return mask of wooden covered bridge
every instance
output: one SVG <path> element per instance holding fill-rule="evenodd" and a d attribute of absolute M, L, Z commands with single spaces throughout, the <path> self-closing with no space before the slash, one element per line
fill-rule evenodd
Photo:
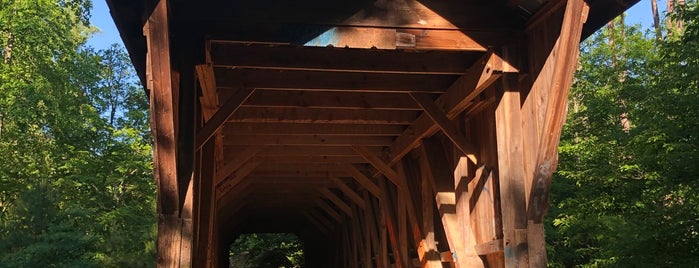
<path fill-rule="evenodd" d="M 254 232 L 284 232 L 297 234 L 304 242 L 307 267 L 546 267 L 546 252 L 542 221 L 548 206 L 549 185 L 557 163 L 557 147 L 567 108 L 566 100 L 578 56 L 579 42 L 638 0 L 257 0 L 253 1 L 229 0 L 191 1 L 183 0 L 106 0 L 149 96 L 155 145 L 154 172 L 158 188 L 158 267 L 228 267 L 228 247 L 239 234 Z"/>

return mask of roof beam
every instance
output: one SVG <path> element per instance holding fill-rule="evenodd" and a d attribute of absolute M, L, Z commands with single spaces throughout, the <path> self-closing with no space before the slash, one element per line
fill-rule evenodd
<path fill-rule="evenodd" d="M 242 107 L 233 115 L 228 120 L 228 122 L 249 122 L 254 123 L 258 122 L 275 123 L 330 123 L 353 124 L 388 124 L 409 125 L 418 116 L 418 112 L 414 111 L 388 110 L 362 109 L 342 109 L 310 108 L 300 107 L 288 108 L 282 107 L 278 108 L 262 107 Z"/>
<path fill-rule="evenodd" d="M 254 94 L 250 97 L 244 105 L 244 107 L 295 107 L 320 108 L 370 109 L 389 110 L 420 110 L 420 107 L 416 105 L 410 97 L 402 93 L 379 93 L 345 92 L 313 91 L 266 90 L 256 90 Z"/>
<path fill-rule="evenodd" d="M 216 170 L 215 181 L 216 186 L 232 174 L 256 155 L 264 146 L 249 146 L 240 153 L 234 158 L 230 160 L 222 167 Z"/>
<path fill-rule="evenodd" d="M 226 179 L 222 181 L 216 186 L 217 194 L 217 199 L 219 199 L 223 196 L 242 181 L 251 173 L 262 163 L 260 162 L 252 161 L 248 161 Z"/>
<path fill-rule="evenodd" d="M 483 91 L 499 78 L 498 72 L 502 65 L 502 61 L 499 57 L 492 53 L 488 53 L 465 72 L 466 73 L 450 86 L 448 90 L 435 101 L 435 105 L 442 107 L 448 119 L 452 119 L 465 110 L 476 98 Z M 402 134 L 398 137 L 390 148 L 391 154 L 389 164 L 392 165 L 396 163 L 406 154 L 418 145 L 421 139 L 427 137 L 436 132 L 439 128 L 431 118 L 427 115 L 423 114 Z"/>
<path fill-rule="evenodd" d="M 347 216 L 352 217 L 352 209 L 342 200 L 335 194 L 332 192 L 327 188 L 321 188 L 318 190 L 322 196 L 326 198 L 346 214 Z"/>
<path fill-rule="evenodd" d="M 331 135 L 327 136 L 323 135 L 302 135 L 298 136 L 282 135 L 257 135 L 253 136 L 247 135 L 226 135 L 227 139 L 224 139 L 224 145 L 239 146 L 243 146 L 247 145 L 252 147 L 261 148 L 258 146 L 271 145 L 309 145 L 332 146 L 348 146 L 352 145 L 371 146 L 389 146 L 394 140 L 388 136 L 361 136 L 361 137 L 350 135 Z"/>
<path fill-rule="evenodd" d="M 327 47 L 301 47 L 284 45 L 278 46 L 273 46 L 262 44 L 252 44 L 240 42 L 212 41 L 211 52 L 215 67 L 229 67 L 292 70 L 322 71 L 392 73 L 419 74 L 446 74 L 459 75 L 463 74 L 464 68 L 479 57 L 479 52 L 443 51 L 431 51 L 424 53 L 405 53 L 401 51 L 389 50 L 368 50 Z"/>
<path fill-rule="evenodd" d="M 410 93 L 410 95 L 415 101 L 424 111 L 427 115 L 452 142 L 456 147 L 474 163 L 478 163 L 478 160 L 476 156 L 477 151 L 475 147 L 466 140 L 466 136 L 458 130 L 455 126 L 442 110 L 428 96 Z"/>
<path fill-rule="evenodd" d="M 240 89 L 223 104 L 203 127 L 197 131 L 196 140 L 196 150 L 200 149 L 203 144 L 207 141 L 221 128 L 223 124 L 240 106 L 252 93 L 254 89 L 245 87 Z"/>
<path fill-rule="evenodd" d="M 399 188 L 406 187 L 404 178 L 391 168 L 389 164 L 385 162 L 372 152 L 367 149 L 367 148 L 359 146 L 352 146 L 352 149 L 356 151 L 360 156 L 364 157 L 367 161 L 384 175 Z"/>
<path fill-rule="evenodd" d="M 340 166 L 346 170 L 354 179 L 368 191 L 373 195 L 379 199 L 381 195 L 380 188 L 367 176 L 353 165 L 351 164 L 340 164 Z"/>
<path fill-rule="evenodd" d="M 451 75 L 431 75 L 368 73 L 348 73 L 317 71 L 275 70 L 253 69 L 231 69 L 215 68 L 215 73 L 219 89 L 230 89 L 247 88 L 264 89 L 320 91 L 337 90 L 363 92 L 401 92 L 406 93 L 410 92 L 441 93 L 451 85 L 458 77 Z"/>
<path fill-rule="evenodd" d="M 399 136 L 406 128 L 400 125 L 377 125 L 357 124 L 353 125 L 341 124 L 322 124 L 300 123 L 227 123 L 224 128 L 224 134 L 229 135 L 295 135 L 344 135 L 367 136 Z"/>
<path fill-rule="evenodd" d="M 365 209 L 366 207 L 365 203 L 362 197 L 360 196 L 343 182 L 339 179 L 335 177 L 331 177 L 330 180 L 341 192 L 356 204 L 362 209 Z"/>

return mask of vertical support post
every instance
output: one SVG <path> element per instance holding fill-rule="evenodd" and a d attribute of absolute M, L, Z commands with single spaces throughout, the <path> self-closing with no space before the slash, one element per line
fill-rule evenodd
<path fill-rule="evenodd" d="M 197 194 L 195 198 L 197 205 L 197 213 L 196 252 L 193 265 L 197 267 L 211 267 L 211 259 L 216 250 L 212 246 L 212 242 L 214 234 L 215 224 L 214 220 L 215 216 L 215 194 L 213 181 L 215 165 L 215 151 L 216 149 L 215 140 L 209 140 L 202 148 L 199 152 L 200 157 L 198 161 L 198 176 L 195 177 L 197 188 Z"/>
<path fill-rule="evenodd" d="M 520 106 L 520 94 L 517 85 L 517 76 L 513 74 L 505 74 L 503 78 L 503 91 L 495 112 L 497 146 L 498 164 L 498 180 L 500 184 L 500 193 L 505 267 L 528 267 L 528 262 L 526 204 L 524 182 L 525 178 L 522 145 Z"/>
<path fill-rule="evenodd" d="M 527 208 L 527 235 L 530 267 L 546 267 L 546 247 L 544 238 L 543 219 L 548 209 L 550 183 L 558 161 L 557 149 L 567 110 L 567 98 L 572 81 L 579 53 L 579 43 L 583 25 L 587 19 L 589 7 L 584 0 L 568 0 L 565 5 L 555 5 L 556 10 L 548 12 L 558 14 L 549 16 L 545 20 L 527 27 L 527 38 L 529 42 L 528 54 L 532 76 L 531 87 L 522 105 L 522 128 L 524 153 L 525 185 Z"/>
<path fill-rule="evenodd" d="M 167 0 L 160 0 L 144 26 L 143 32 L 146 37 L 148 53 L 146 57 L 147 65 L 147 86 L 150 92 L 151 127 L 154 139 L 154 175 L 157 186 L 158 200 L 157 204 L 159 217 L 157 250 L 158 252 L 157 267 L 191 267 L 191 222 L 183 221 L 181 207 L 184 201 L 181 181 L 178 177 L 177 166 L 177 150 L 176 115 L 178 96 L 175 89 L 179 80 L 177 75 L 172 72 L 169 32 L 168 4 Z"/>

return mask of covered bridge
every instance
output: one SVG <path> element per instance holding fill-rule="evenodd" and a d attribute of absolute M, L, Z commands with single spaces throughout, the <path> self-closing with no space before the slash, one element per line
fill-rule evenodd
<path fill-rule="evenodd" d="M 228 246 L 239 234 L 255 232 L 284 232 L 297 234 L 304 241 L 307 267 L 546 267 L 546 252 L 542 222 L 548 206 L 548 191 L 557 162 L 557 147 L 567 108 L 566 99 L 576 66 L 579 42 L 638 0 L 261 0 L 249 1 L 231 0 L 107 0 L 113 17 L 149 95 L 155 146 L 154 171 L 158 192 L 158 267 L 228 267 Z"/>

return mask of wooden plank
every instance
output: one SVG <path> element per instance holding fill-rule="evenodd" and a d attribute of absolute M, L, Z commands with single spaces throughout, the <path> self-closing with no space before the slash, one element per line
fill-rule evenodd
<path fill-rule="evenodd" d="M 402 93 L 376 93 L 354 92 L 322 91 L 301 91 L 279 90 L 256 90 L 244 105 L 244 107 L 295 107 L 318 108 L 357 109 L 396 110 L 420 110 L 420 107 L 416 105 L 410 97 Z"/>
<path fill-rule="evenodd" d="M 453 119 L 467 108 L 477 96 L 493 83 L 499 76 L 496 67 L 501 66 L 499 58 L 490 53 L 488 53 L 467 70 L 461 77 L 449 87 L 445 93 L 438 98 L 435 102 L 437 106 L 442 107 L 446 114 L 448 119 Z M 390 147 L 391 155 L 389 163 L 394 164 L 419 144 L 421 139 L 427 137 L 435 132 L 439 129 L 432 120 L 428 116 L 423 114 L 405 131 L 395 140 L 394 144 Z"/>
<path fill-rule="evenodd" d="M 370 151 L 365 147 L 357 146 L 352 146 L 352 149 L 356 151 L 359 155 L 363 157 L 373 166 L 388 178 L 394 184 L 399 188 L 405 187 L 404 183 L 403 183 L 405 179 L 397 173 L 386 163 L 381 159 L 374 153 Z"/>
<path fill-rule="evenodd" d="M 365 159 L 359 156 L 297 156 L 293 157 L 281 156 L 265 156 L 261 157 L 259 156 L 254 158 L 256 162 L 257 161 L 269 162 L 284 163 L 336 163 L 347 164 L 362 163 L 366 163 Z"/>
<path fill-rule="evenodd" d="M 305 211 L 304 212 L 304 213 L 310 216 L 323 225 L 327 230 L 332 231 L 335 227 L 336 226 L 332 223 L 325 217 L 318 213 L 318 211 L 314 209 L 309 209 Z"/>
<path fill-rule="evenodd" d="M 320 91 L 337 90 L 363 92 L 399 92 L 403 93 L 414 92 L 433 92 L 442 93 L 456 80 L 458 76 L 448 75 L 436 75 L 428 74 L 424 75 L 404 74 L 369 73 L 348 73 L 317 71 L 307 71 L 256 69 L 226 69 L 218 68 L 214 70 L 217 78 L 217 84 L 221 90 L 244 88 L 288 90 Z"/>
<path fill-rule="evenodd" d="M 261 146 L 250 146 L 245 149 L 239 154 L 234 158 L 228 161 L 225 166 L 221 167 L 217 170 L 216 170 L 214 179 L 216 186 L 232 174 L 256 155 L 263 147 Z"/>
<path fill-rule="evenodd" d="M 388 146 L 392 143 L 393 139 L 387 136 L 363 136 L 341 135 L 301 135 L 297 136 L 285 135 L 226 135 L 225 145 L 232 146 L 249 146 L 259 148 L 259 146 L 284 145 L 293 145 L 291 146 L 306 145 L 337 146 L 349 146 L 353 145 L 368 146 Z"/>
<path fill-rule="evenodd" d="M 366 175 L 358 169 L 352 164 L 338 164 L 343 168 L 363 187 L 373 195 L 378 198 L 380 198 L 381 194 L 379 187 Z"/>
<path fill-rule="evenodd" d="M 368 136 L 395 136 L 400 135 L 406 127 L 398 125 L 357 125 L 335 124 L 314 124 L 306 123 L 302 124 L 286 123 L 227 123 L 224 127 L 223 134 L 228 135 L 234 134 L 241 135 L 332 135 L 345 135 Z"/>
<path fill-rule="evenodd" d="M 195 70 L 202 93 L 200 100 L 201 105 L 202 109 L 202 115 L 205 122 L 211 119 L 215 113 L 219 108 L 219 103 L 214 74 L 213 72 L 213 68 L 210 63 L 205 64 L 200 64 L 195 66 Z"/>
<path fill-rule="evenodd" d="M 423 176 L 426 176 L 435 191 L 435 199 L 447 240 L 452 252 L 461 253 L 456 260 L 457 267 L 482 267 L 483 264 L 472 249 L 471 245 L 474 245 L 470 227 L 462 224 L 464 220 L 459 218 L 457 211 L 457 199 L 454 176 L 449 172 L 452 170 L 448 165 L 447 156 L 439 140 L 433 138 L 423 140 L 421 150 L 422 155 L 420 164 L 423 171 Z"/>
<path fill-rule="evenodd" d="M 194 225 L 196 229 L 194 235 L 194 252 L 193 266 L 201 265 L 204 266 L 207 261 L 207 257 L 211 254 L 209 245 L 212 240 L 215 227 L 216 198 L 213 194 L 215 191 L 214 176 L 215 164 L 214 160 L 215 156 L 215 145 L 212 140 L 202 147 L 198 154 L 200 155 L 195 166 L 195 176 L 194 180 L 195 186 L 195 192 L 196 220 Z"/>
<path fill-rule="evenodd" d="M 257 168 L 257 166 L 261 164 L 260 162 L 246 162 L 242 167 L 237 170 L 230 176 L 216 185 L 216 191 L 217 199 L 219 199 L 243 180 Z"/>
<path fill-rule="evenodd" d="M 296 70 L 358 72 L 401 73 L 440 74 L 448 74 L 461 75 L 464 70 L 464 66 L 468 66 L 479 57 L 478 53 L 456 51 L 431 51 L 424 53 L 405 53 L 401 51 L 389 50 L 367 50 L 330 47 L 317 48 L 288 46 L 289 45 L 274 46 L 238 42 L 212 41 L 212 56 L 215 67 L 258 68 Z"/>
<path fill-rule="evenodd" d="M 501 239 L 497 239 L 486 243 L 478 244 L 475 246 L 475 250 L 477 254 L 482 256 L 500 252 L 504 252 L 503 240 Z M 522 264 L 522 266 L 527 266 L 527 264 Z"/>
<path fill-rule="evenodd" d="M 341 223 L 343 220 L 342 216 L 336 211 L 332 208 L 322 199 L 315 199 L 314 202 L 316 205 L 318 207 L 323 211 L 329 216 L 333 218 L 336 222 Z"/>
<path fill-rule="evenodd" d="M 252 93 L 254 90 L 251 88 L 240 88 L 234 95 L 230 97 L 203 127 L 197 131 L 196 140 L 196 149 L 200 149 L 203 144 L 207 141 L 221 128 L 223 124 L 240 106 Z"/>
<path fill-rule="evenodd" d="M 366 209 L 366 206 L 362 197 L 353 190 L 350 188 L 343 182 L 339 179 L 335 177 L 332 177 L 328 179 L 347 197 L 351 200 L 359 207 L 362 209 Z"/>
<path fill-rule="evenodd" d="M 537 150 L 536 156 L 525 155 L 526 161 L 535 165 L 526 164 L 525 168 L 534 174 L 526 183 L 528 187 L 527 206 L 528 219 L 527 232 L 529 255 L 529 265 L 533 267 L 542 267 L 546 265 L 546 245 L 543 234 L 543 219 L 549 205 L 549 191 L 552 176 L 556 169 L 558 158 L 557 150 L 564 121 L 566 116 L 567 104 L 567 97 L 571 86 L 579 52 L 578 43 L 582 35 L 583 25 L 587 19 L 589 7 L 585 1 L 577 0 L 567 1 L 560 30 L 556 37 L 557 29 L 549 26 L 535 27 L 537 31 L 528 35 L 536 36 L 540 34 L 549 37 L 550 42 L 544 43 L 544 47 L 550 47 L 551 51 L 538 51 L 534 49 L 529 49 L 533 52 L 530 61 L 542 65 L 532 65 L 541 68 L 534 81 L 530 92 L 548 98 L 542 103 L 526 100 L 524 106 L 527 113 L 527 120 L 523 120 L 527 133 L 525 148 L 532 150 Z M 553 21 L 552 25 L 557 25 L 559 21 Z M 537 149 L 532 149 L 531 145 L 535 145 Z M 531 129 L 541 130 L 538 132 Z"/>
<path fill-rule="evenodd" d="M 289 145 L 280 145 L 278 146 L 269 146 L 260 151 L 257 155 L 262 157 L 273 156 L 286 156 L 290 157 L 303 156 L 357 156 L 357 154 L 351 147 L 341 146 L 333 146 L 305 145 L 301 146 Z M 224 158 L 228 159 L 233 157 L 243 150 L 244 147 L 236 146 L 225 146 L 224 150 L 226 154 Z M 368 147 L 370 151 L 378 153 L 379 149 L 375 147 Z"/>
<path fill-rule="evenodd" d="M 188 5 L 185 10 L 190 13 L 201 14 L 199 18 L 225 18 L 235 23 L 270 24 L 286 24 L 299 25 L 312 24 L 344 26 L 369 26 L 387 28 L 461 29 L 465 31 L 475 28 L 479 32 L 491 31 L 508 27 L 519 21 L 514 11 L 497 9 L 499 3 L 466 3 L 455 0 L 438 1 L 434 0 L 418 1 L 414 0 L 404 1 L 337 1 L 330 3 L 321 3 L 310 0 L 301 0 L 292 5 L 283 5 L 287 2 L 278 1 L 252 2 L 223 2 L 213 6 Z"/>
<path fill-rule="evenodd" d="M 168 14 L 166 1 L 159 1 L 154 11 L 149 18 L 143 30 L 147 43 L 148 53 L 146 57 L 148 61 L 147 68 L 147 85 L 150 92 L 150 106 L 152 122 L 152 129 L 154 140 L 154 174 L 158 189 L 158 209 L 160 214 L 178 214 L 179 202 L 177 170 L 175 126 L 174 117 L 175 108 L 173 102 L 173 81 L 170 54 L 170 42 L 168 34 Z"/>
<path fill-rule="evenodd" d="M 400 268 L 407 267 L 407 263 L 405 263 L 407 256 L 403 256 L 400 247 L 403 246 L 399 238 L 399 232 L 395 206 L 392 203 L 392 199 L 387 186 L 383 178 L 379 178 L 379 185 L 382 194 L 380 200 L 382 212 L 386 226 L 387 233 L 391 244 L 391 248 L 395 262 L 395 267 Z"/>
<path fill-rule="evenodd" d="M 291 108 L 283 107 L 241 107 L 236 113 L 228 118 L 227 122 L 272 123 L 312 123 L 321 124 L 325 123 L 340 124 L 385 124 L 410 125 L 420 113 L 416 111 L 393 110 L 357 109 L 340 109 L 318 108 L 295 107 Z"/>
<path fill-rule="evenodd" d="M 352 210 L 350 206 L 348 205 L 335 194 L 326 188 L 321 188 L 318 190 L 320 194 L 326 198 L 347 215 L 347 216 L 352 217 Z"/>
<path fill-rule="evenodd" d="M 476 156 L 477 151 L 476 148 L 467 141 L 465 135 L 459 131 L 446 115 L 433 101 L 429 96 L 416 94 L 411 93 L 410 95 L 415 101 L 424 111 L 425 113 L 453 143 L 456 147 L 474 163 L 478 163 L 478 160 Z"/>
<path fill-rule="evenodd" d="M 426 174 L 427 170 L 421 169 L 421 173 L 419 179 L 421 185 L 420 190 L 422 218 L 422 228 L 423 238 L 421 242 L 421 247 L 423 247 L 424 254 L 419 258 L 420 263 L 420 267 L 429 268 L 439 268 L 443 267 L 441 261 L 435 237 L 434 220 L 434 210 L 436 206 L 432 183 Z"/>
<path fill-rule="evenodd" d="M 516 76 L 507 75 L 503 80 L 504 90 L 495 112 L 498 165 L 498 179 L 500 186 L 500 199 L 505 250 L 510 254 L 505 254 L 505 261 L 506 267 L 518 267 L 528 265 L 528 254 L 526 233 L 527 225 L 527 216 L 525 192 L 525 181 L 521 124 L 520 103 L 520 94 Z"/>
<path fill-rule="evenodd" d="M 306 212 L 302 212 L 302 213 L 307 220 L 316 228 L 314 229 L 321 231 L 323 234 L 328 235 L 329 233 L 329 231 L 326 226 Z"/>
<path fill-rule="evenodd" d="M 364 215 L 367 232 L 369 239 L 366 240 L 371 242 L 371 251 L 374 257 L 374 267 L 382 267 L 382 257 L 380 248 L 381 246 L 379 230 L 381 223 L 377 222 L 375 214 L 376 212 L 375 205 L 375 198 L 369 195 L 368 191 L 362 191 L 363 198 L 367 205 L 367 209 L 364 211 Z M 367 267 L 372 267 L 371 265 Z"/>

